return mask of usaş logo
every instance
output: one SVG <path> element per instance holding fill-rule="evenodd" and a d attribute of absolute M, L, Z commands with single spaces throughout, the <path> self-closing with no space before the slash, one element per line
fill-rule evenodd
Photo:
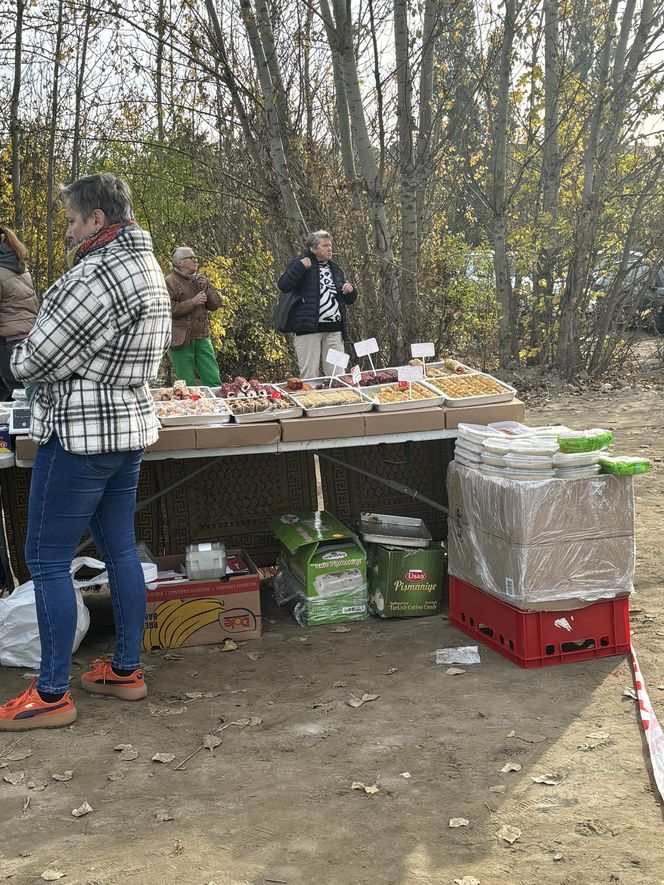
<path fill-rule="evenodd" d="M 420 569 L 411 569 L 405 573 L 404 578 L 405 581 L 414 582 L 420 582 L 425 581 L 428 576 L 427 573 Z"/>

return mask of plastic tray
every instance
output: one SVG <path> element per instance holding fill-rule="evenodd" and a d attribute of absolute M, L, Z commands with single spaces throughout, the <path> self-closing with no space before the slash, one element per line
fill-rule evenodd
<path fill-rule="evenodd" d="M 362 512 L 360 516 L 360 533 L 363 540 L 368 543 L 389 544 L 397 546 L 420 547 L 428 545 L 432 538 L 430 533 L 422 519 L 396 516 L 382 514 Z"/>
<path fill-rule="evenodd" d="M 226 405 L 231 413 L 233 421 L 238 424 L 253 423 L 258 423 L 268 421 L 299 417 L 304 413 L 304 409 L 300 406 L 292 399 L 291 395 L 280 389 L 279 392 L 283 398 L 292 404 L 291 408 L 268 411 L 254 412 L 245 414 L 237 415 L 233 413 L 232 406 L 234 399 L 231 400 L 220 398 Z M 265 385 L 277 389 L 274 385 Z"/>
<path fill-rule="evenodd" d="M 489 378 L 500 385 L 504 389 L 504 393 L 491 394 L 462 397 L 452 397 L 440 389 L 433 380 L 428 383 L 440 392 L 446 407 L 456 407 L 494 403 L 511 401 L 517 393 L 516 389 L 486 373 L 477 372 L 473 372 L 465 375 L 460 375 L 457 377 L 465 377 L 480 376 Z"/>
<path fill-rule="evenodd" d="M 299 401 L 299 395 L 305 395 L 311 393 L 324 393 L 324 391 L 313 391 L 289 392 L 288 395 L 303 409 L 307 416 L 328 416 L 352 414 L 369 411 L 373 408 L 373 401 L 366 397 L 362 391 L 344 384 L 344 389 L 352 390 L 361 398 L 358 402 L 328 406 L 314 406 L 308 407 Z"/>
<path fill-rule="evenodd" d="M 526 612 L 485 592 L 451 575 L 449 579 L 449 622 L 459 630 L 497 652 L 522 668 L 534 668 L 628 653 L 630 648 L 629 597 L 600 601 L 572 611 Z M 571 630 L 559 626 L 563 618 Z"/>
<path fill-rule="evenodd" d="M 444 398 L 440 391 L 434 386 L 425 381 L 418 381 L 424 388 L 437 395 L 428 399 L 419 398 L 391 403 L 382 403 L 372 398 L 372 393 L 393 385 L 392 383 L 365 387 L 361 389 L 361 393 L 370 398 L 377 411 L 396 411 L 411 410 L 417 408 L 424 408 L 442 405 L 444 401 Z"/>

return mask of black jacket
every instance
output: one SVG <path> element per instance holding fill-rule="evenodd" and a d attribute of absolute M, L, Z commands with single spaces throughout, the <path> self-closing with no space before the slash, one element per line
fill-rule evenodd
<path fill-rule="evenodd" d="M 281 292 L 294 291 L 300 295 L 302 300 L 297 303 L 293 311 L 293 331 L 298 335 L 318 332 L 320 289 L 319 266 L 316 256 L 311 252 L 307 251 L 290 262 L 286 270 L 279 279 L 277 285 Z M 337 298 L 340 308 L 343 338 L 347 339 L 346 305 L 354 303 L 358 294 L 355 288 L 347 295 L 342 294 L 341 290 L 346 278 L 342 269 L 334 261 L 328 261 L 337 291 Z M 303 257 L 311 258 L 311 267 L 307 268 L 300 262 Z"/>

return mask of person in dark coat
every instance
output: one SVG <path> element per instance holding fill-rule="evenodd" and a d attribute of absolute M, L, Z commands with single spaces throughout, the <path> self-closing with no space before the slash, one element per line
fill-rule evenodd
<path fill-rule="evenodd" d="M 0 400 L 10 400 L 15 388 L 22 388 L 23 384 L 15 378 L 11 370 L 10 361 L 13 350 L 20 340 L 24 340 L 34 326 L 39 308 L 39 299 L 35 293 L 31 277 L 25 265 L 28 253 L 27 247 L 20 241 L 13 230 L 4 226 L 0 226 Z"/>
<path fill-rule="evenodd" d="M 276 284 L 282 292 L 294 291 L 302 297 L 293 308 L 293 326 L 300 378 L 313 378 L 332 374 L 333 366 L 325 361 L 325 357 L 330 348 L 343 351 L 347 333 L 346 306 L 355 303 L 358 293 L 353 284 L 348 281 L 342 269 L 332 260 L 332 236 L 326 231 L 321 230 L 310 233 L 306 240 L 304 253 L 292 260 Z"/>

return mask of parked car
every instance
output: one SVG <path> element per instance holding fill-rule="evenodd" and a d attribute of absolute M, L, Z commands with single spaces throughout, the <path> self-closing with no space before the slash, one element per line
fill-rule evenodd
<path fill-rule="evenodd" d="M 659 266 L 652 284 L 648 289 L 643 298 L 643 310 L 651 312 L 655 327 L 658 332 L 664 334 L 664 265 Z"/>

